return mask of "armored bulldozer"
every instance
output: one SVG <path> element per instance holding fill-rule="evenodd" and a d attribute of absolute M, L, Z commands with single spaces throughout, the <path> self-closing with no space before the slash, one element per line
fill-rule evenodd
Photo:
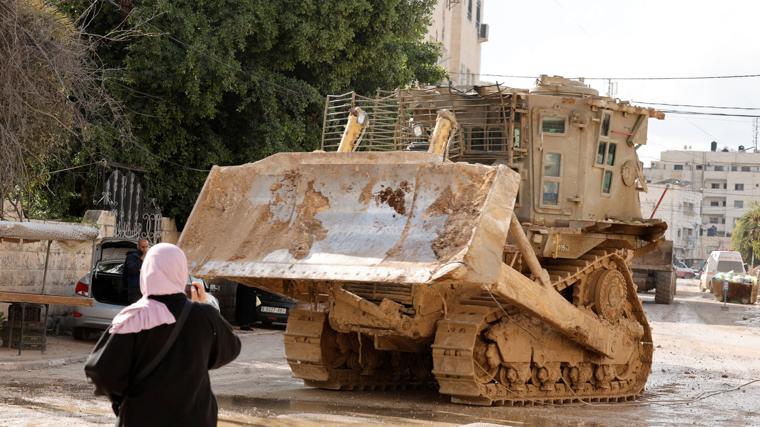
<path fill-rule="evenodd" d="M 662 221 L 641 219 L 637 192 L 645 186 L 635 148 L 645 143 L 648 117 L 663 118 L 661 113 L 603 97 L 581 83 L 554 77 L 542 77 L 533 91 L 494 86 L 462 91 L 447 87 L 380 92 L 367 98 L 351 93 L 327 98 L 321 153 L 280 153 L 251 164 L 212 169 L 180 239 L 194 275 L 207 278 L 224 278 L 290 296 L 300 303 L 290 313 L 284 340 L 286 357 L 294 375 L 309 386 L 331 389 L 403 388 L 437 383 L 439 391 L 456 402 L 487 405 L 629 400 L 642 392 L 652 364 L 652 336 L 629 269 L 632 258 L 660 243 L 666 226 Z"/>

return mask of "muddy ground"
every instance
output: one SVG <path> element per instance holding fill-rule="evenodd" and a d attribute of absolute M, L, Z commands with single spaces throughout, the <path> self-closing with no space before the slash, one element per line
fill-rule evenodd
<path fill-rule="evenodd" d="M 221 407 L 220 425 L 360 425 L 381 423 L 391 425 L 452 425 L 478 423 L 513 425 L 760 425 L 760 307 L 729 304 L 727 311 L 709 295 L 700 293 L 695 281 L 679 281 L 677 298 L 674 305 L 654 305 L 651 294 L 641 296 L 653 329 L 656 350 L 653 369 L 642 397 L 637 402 L 518 408 L 500 407 L 472 407 L 452 404 L 433 391 L 379 392 L 334 392 L 304 388 L 300 381 L 293 379 L 283 356 L 282 329 L 260 329 L 250 333 L 240 333 L 245 347 L 238 360 L 212 374 L 212 382 Z M 112 424 L 109 404 L 103 398 L 95 398 L 83 375 L 81 361 L 63 366 L 43 369 L 0 371 L 0 425 L 24 425 L 55 426 Z M 83 353 L 92 345 L 71 342 L 71 353 Z M 0 361 L 9 359 L 7 355 L 0 355 Z"/>

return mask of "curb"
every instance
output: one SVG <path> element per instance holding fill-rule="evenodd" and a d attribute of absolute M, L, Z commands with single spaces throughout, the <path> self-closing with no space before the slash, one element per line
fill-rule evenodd
<path fill-rule="evenodd" d="M 0 371 L 36 370 L 63 366 L 71 364 L 84 362 L 88 355 L 82 355 L 80 356 L 76 356 L 65 358 L 60 358 L 44 360 L 15 361 L 5 362 L 0 362 Z"/>

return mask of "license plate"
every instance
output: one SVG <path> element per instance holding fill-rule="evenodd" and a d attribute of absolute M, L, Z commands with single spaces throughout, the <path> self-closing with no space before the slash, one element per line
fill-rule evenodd
<path fill-rule="evenodd" d="M 270 313 L 280 314 L 284 314 L 288 313 L 286 308 L 277 307 L 261 306 L 260 309 L 261 312 Z"/>

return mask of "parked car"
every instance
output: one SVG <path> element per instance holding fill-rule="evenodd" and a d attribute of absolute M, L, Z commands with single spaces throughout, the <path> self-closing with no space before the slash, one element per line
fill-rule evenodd
<path fill-rule="evenodd" d="M 674 268 L 677 278 L 686 279 L 691 279 L 697 277 L 697 271 L 694 269 L 688 266 L 682 261 L 674 261 Z"/>
<path fill-rule="evenodd" d="M 730 272 L 743 274 L 746 273 L 743 261 L 740 253 L 735 251 L 713 251 L 708 258 L 705 264 L 704 271 L 700 278 L 700 290 L 703 292 L 712 291 L 711 281 L 713 276 L 718 273 L 726 273 Z"/>
<path fill-rule="evenodd" d="M 105 330 L 111 323 L 113 319 L 128 303 L 127 291 L 123 279 L 123 269 L 127 252 L 136 249 L 138 243 L 134 240 L 115 238 L 105 238 L 96 246 L 93 258 L 93 266 L 90 272 L 81 278 L 74 286 L 74 292 L 75 296 L 89 297 L 93 299 L 95 303 L 90 307 L 76 307 L 70 316 L 69 326 L 75 339 L 85 339 L 93 332 L 99 332 Z M 201 279 L 188 276 L 188 284 L 194 281 L 203 283 L 209 297 L 209 304 L 219 309 L 219 304 L 217 300 L 210 292 L 209 286 Z"/>
<path fill-rule="evenodd" d="M 696 277 L 698 278 L 703 272 L 704 267 L 707 261 L 703 258 L 685 258 L 681 260 L 685 265 L 691 268 L 696 271 Z"/>
<path fill-rule="evenodd" d="M 256 320 L 264 324 L 279 323 L 287 323 L 289 311 L 297 304 L 292 299 L 256 288 L 257 303 L 256 314 Z"/>

